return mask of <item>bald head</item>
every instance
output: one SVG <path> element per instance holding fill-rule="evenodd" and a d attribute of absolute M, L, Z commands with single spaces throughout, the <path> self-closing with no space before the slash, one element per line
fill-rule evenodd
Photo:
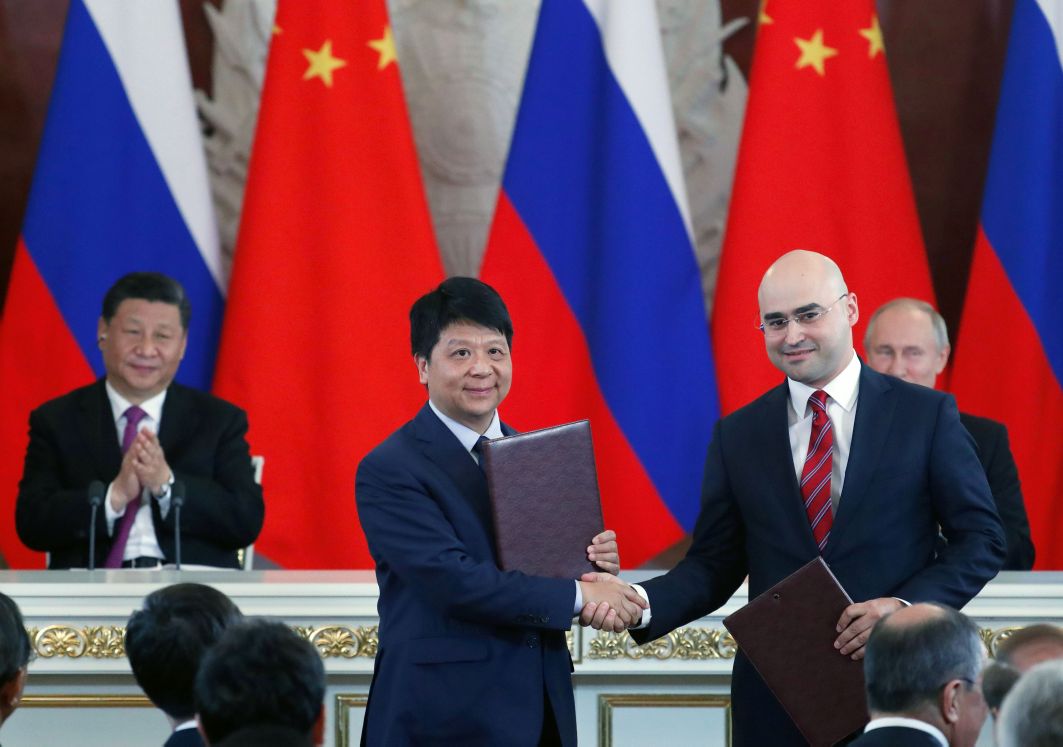
<path fill-rule="evenodd" d="M 822 388 L 843 370 L 854 357 L 852 330 L 859 316 L 856 295 L 849 293 L 840 269 L 834 261 L 824 255 L 804 250 L 795 250 L 784 255 L 769 267 L 760 284 L 758 297 L 761 319 L 765 324 L 765 340 L 767 353 L 772 363 L 789 378 L 815 388 Z"/>

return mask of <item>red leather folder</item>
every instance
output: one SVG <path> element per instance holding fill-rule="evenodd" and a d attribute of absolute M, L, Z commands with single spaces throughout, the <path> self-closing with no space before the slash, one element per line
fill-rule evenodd
<path fill-rule="evenodd" d="M 483 444 L 483 465 L 490 492 L 499 564 L 503 570 L 518 570 L 531 575 L 578 579 L 583 573 L 600 570 L 588 561 L 586 550 L 594 536 L 604 529 L 589 421 L 581 421 L 493 440 Z"/>
<path fill-rule="evenodd" d="M 726 618 L 722 622 L 807 740 L 811 745 L 828 747 L 863 727 L 868 721 L 862 661 L 854 661 L 833 647 L 837 637 L 836 624 L 843 611 L 852 601 L 823 560 L 816 558 Z"/>

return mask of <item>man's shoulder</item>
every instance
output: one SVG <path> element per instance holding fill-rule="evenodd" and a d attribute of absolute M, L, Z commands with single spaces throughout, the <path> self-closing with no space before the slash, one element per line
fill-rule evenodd
<path fill-rule="evenodd" d="M 781 412 L 786 404 L 788 396 L 788 389 L 785 380 L 781 384 L 777 385 L 755 399 L 722 418 L 720 422 L 721 428 L 732 428 L 763 424 L 765 418 L 768 414 Z"/>
<path fill-rule="evenodd" d="M 76 388 L 62 395 L 46 401 L 35 408 L 33 412 L 43 417 L 47 417 L 57 414 L 69 412 L 73 408 L 83 407 L 87 403 L 97 399 L 101 396 L 105 397 L 102 380 L 98 380 L 90 384 Z"/>
<path fill-rule="evenodd" d="M 415 445 L 418 440 L 416 435 L 418 431 L 417 422 L 419 416 L 403 424 L 391 433 L 381 442 L 367 453 L 361 462 L 365 464 L 376 464 L 387 463 L 397 459 L 407 459 L 410 453 L 415 450 Z"/>
<path fill-rule="evenodd" d="M 183 385 L 172 381 L 167 390 L 167 404 L 173 405 L 202 412 L 213 413 L 229 416 L 242 415 L 246 416 L 245 411 L 237 405 L 208 392 Z"/>
<path fill-rule="evenodd" d="M 989 435 L 1006 433 L 1006 426 L 1001 422 L 988 418 L 975 415 L 968 413 L 960 412 L 960 418 L 962 423 L 975 439 L 979 441 L 979 435 Z"/>

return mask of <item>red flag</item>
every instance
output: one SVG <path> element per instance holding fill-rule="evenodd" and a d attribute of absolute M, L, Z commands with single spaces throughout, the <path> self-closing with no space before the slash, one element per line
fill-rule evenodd
<path fill-rule="evenodd" d="M 860 341 L 867 318 L 881 303 L 900 295 L 935 301 L 895 111 L 880 29 L 872 0 L 808 0 L 782 3 L 769 0 L 762 10 L 752 69 L 749 96 L 715 298 L 712 329 L 723 413 L 744 405 L 779 381 L 779 373 L 769 364 L 757 326 L 757 287 L 770 262 L 791 249 L 811 249 L 837 260 L 851 291 L 857 294 L 862 316 L 854 334 Z M 808 299 L 826 305 L 833 299 Z"/>
<path fill-rule="evenodd" d="M 223 331 L 215 387 L 216 393 L 248 409 L 252 452 L 265 457 L 266 521 L 256 549 L 287 568 L 372 568 L 354 508 L 353 487 L 356 466 L 365 453 L 410 417 L 426 399 L 415 373 L 408 342 L 408 310 L 413 300 L 442 280 L 443 272 L 427 212 L 385 2 L 302 2 L 281 0 L 276 18 Z"/>

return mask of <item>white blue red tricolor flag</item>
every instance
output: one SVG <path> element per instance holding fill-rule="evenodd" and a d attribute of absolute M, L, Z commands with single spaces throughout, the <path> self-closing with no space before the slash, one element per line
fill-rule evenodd
<path fill-rule="evenodd" d="M 606 526 L 618 530 L 625 566 L 636 566 L 678 541 L 692 526 L 698 512 L 702 466 L 718 408 L 716 380 L 705 305 L 695 255 L 654 0 L 543 0 L 523 92 L 481 278 L 501 292 L 514 319 L 514 387 L 501 409 L 503 419 L 524 430 L 586 417 L 591 419 Z"/>
<path fill-rule="evenodd" d="M 43 402 L 104 374 L 95 337 L 103 294 L 118 277 L 132 271 L 160 271 L 182 282 L 193 306 L 188 348 L 177 379 L 197 388 L 210 389 L 223 303 L 220 256 L 178 7 L 171 1 L 114 2 L 110 0 L 71 0 L 47 119 L 0 325 L 0 391 L 5 402 L 0 427 L 0 513 L 11 517 L 26 444 L 29 411 Z M 0 523 L 0 541 L 8 562 L 16 568 L 41 565 L 41 557 L 20 546 L 11 521 Z"/>
<path fill-rule="evenodd" d="M 962 409 L 1004 421 L 1008 429 L 1020 476 L 1037 556 L 1035 569 L 1063 569 L 1063 544 L 1058 540 L 1063 521 L 1063 322 L 1063 118 L 1063 3 L 1058 0 L 1016 0 L 977 240 L 950 385 Z"/>

